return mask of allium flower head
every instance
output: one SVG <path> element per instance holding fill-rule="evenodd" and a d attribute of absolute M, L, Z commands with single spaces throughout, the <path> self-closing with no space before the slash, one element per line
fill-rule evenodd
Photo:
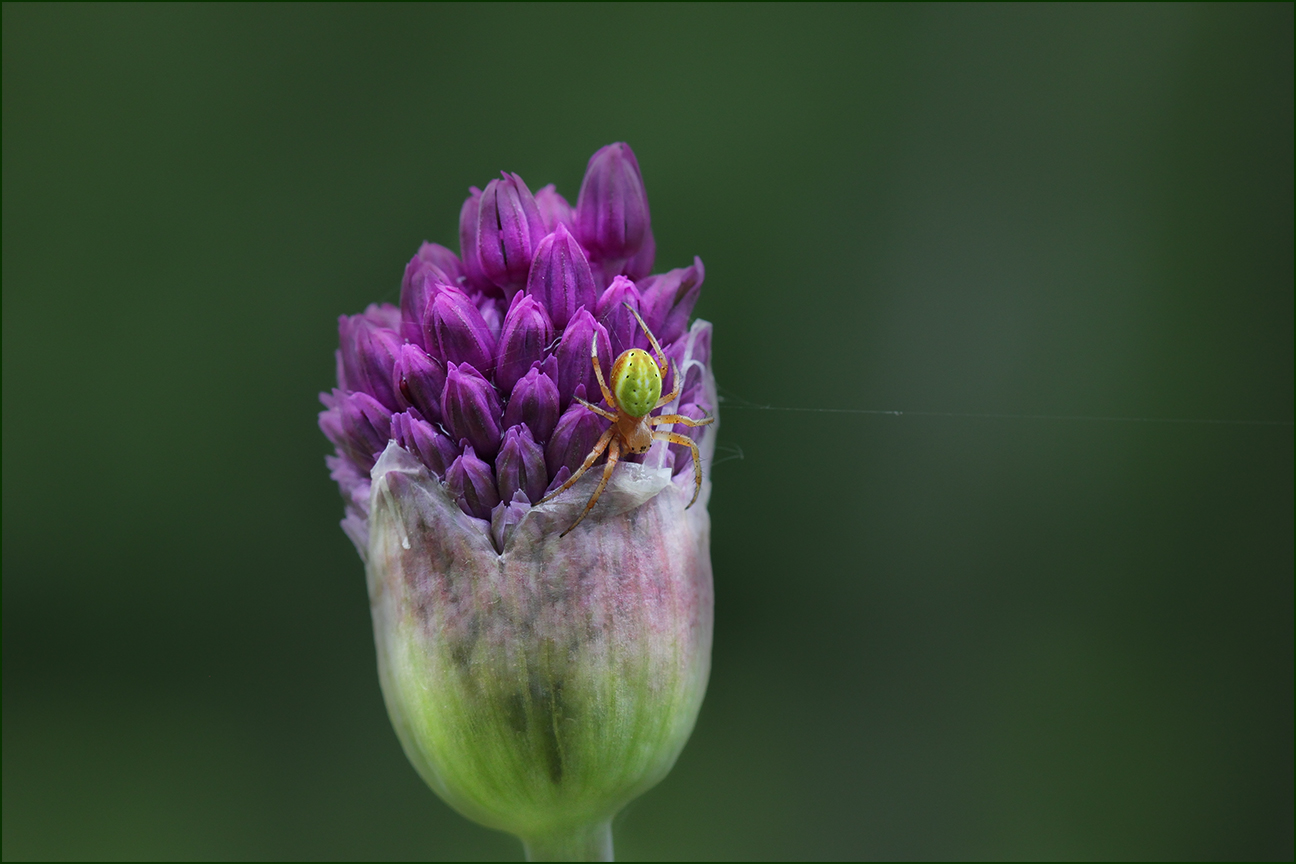
<path fill-rule="evenodd" d="M 718 407 L 710 364 L 711 324 L 688 321 L 705 276 L 701 263 L 649 277 L 655 251 L 643 177 L 628 144 L 604 147 L 591 159 L 574 208 L 550 185 L 533 195 L 520 176 L 508 173 L 471 192 L 460 213 L 460 255 L 426 242 L 404 269 L 399 307 L 380 305 L 340 319 L 336 390 L 321 396 L 320 427 L 337 449 L 326 461 L 347 505 L 342 525 L 366 564 L 383 692 L 393 723 L 412 764 L 438 793 L 469 817 L 523 837 L 531 856 L 599 857 L 610 854 L 609 820 L 624 804 L 665 776 L 691 730 L 708 675 L 712 608 L 707 502 L 716 426 L 688 426 L 677 418 L 708 423 Z M 662 394 L 678 385 L 677 398 L 660 408 L 662 429 L 680 434 L 624 452 L 607 478 L 598 466 L 546 504 L 540 501 L 580 472 L 601 440 L 606 447 L 612 413 L 590 357 L 594 349 L 607 382 L 619 355 L 634 348 L 637 363 L 665 363 Z M 696 488 L 691 440 L 701 454 L 699 506 L 686 510 Z M 601 479 L 607 486 L 585 520 L 571 530 Z M 648 330 L 660 342 L 661 361 L 648 359 Z"/>

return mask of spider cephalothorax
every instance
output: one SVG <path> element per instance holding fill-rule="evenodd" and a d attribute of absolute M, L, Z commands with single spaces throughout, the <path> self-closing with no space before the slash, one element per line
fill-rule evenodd
<path fill-rule="evenodd" d="M 692 427 L 702 426 L 714 422 L 712 417 L 697 420 L 678 414 L 649 416 L 651 412 L 677 400 L 683 385 L 683 374 L 676 373 L 673 390 L 665 396 L 661 396 L 662 384 L 668 370 L 668 362 L 654 335 L 634 308 L 626 304 L 647 336 L 656 358 L 641 349 L 631 348 L 621 353 L 612 366 L 610 389 L 604 378 L 597 350 L 597 335 L 591 342 L 591 360 L 599 387 L 610 411 L 576 397 L 577 401 L 587 409 L 613 422 L 601 436 L 580 467 L 564 484 L 540 501 L 544 504 L 575 484 L 606 450 L 607 458 L 602 478 L 579 517 L 561 536 L 568 534 L 580 523 L 595 505 L 608 483 L 615 465 L 623 453 L 641 454 L 647 452 L 656 440 L 687 446 L 692 450 L 695 491 L 688 508 L 695 502 L 701 489 L 702 475 L 700 454 L 696 443 L 687 436 L 651 427 L 679 424 Z"/>

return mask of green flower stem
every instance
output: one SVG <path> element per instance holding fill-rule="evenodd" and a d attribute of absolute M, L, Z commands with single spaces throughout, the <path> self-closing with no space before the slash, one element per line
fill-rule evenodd
<path fill-rule="evenodd" d="M 613 850 L 611 824 L 611 820 L 541 837 L 523 838 L 527 861 L 609 862 L 613 860 Z"/>

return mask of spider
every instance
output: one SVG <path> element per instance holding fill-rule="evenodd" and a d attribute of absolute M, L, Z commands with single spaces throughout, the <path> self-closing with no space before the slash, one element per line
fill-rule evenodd
<path fill-rule="evenodd" d="M 595 462 L 606 449 L 608 455 L 602 478 L 580 516 L 560 537 L 564 537 L 576 527 L 594 507 L 610 479 L 613 469 L 624 451 L 639 454 L 647 452 L 655 440 L 688 446 L 692 452 L 695 484 L 694 495 L 686 509 L 696 502 L 701 488 L 702 474 L 698 447 L 689 437 L 672 432 L 651 429 L 655 426 L 679 424 L 691 427 L 703 426 L 714 422 L 714 416 L 697 420 L 678 414 L 668 414 L 650 417 L 649 413 L 679 398 L 684 376 L 677 371 L 672 392 L 661 397 L 662 381 L 668 370 L 668 363 L 657 340 L 635 309 L 625 303 L 643 330 L 656 356 L 656 361 L 644 349 L 632 348 L 621 353 L 612 366 L 610 390 L 604 379 L 597 351 L 597 333 L 592 340 L 591 359 L 599 386 L 605 401 L 615 411 L 609 411 L 576 397 L 585 408 L 612 422 L 578 469 L 564 484 L 538 503 L 548 502 L 572 486 Z"/>

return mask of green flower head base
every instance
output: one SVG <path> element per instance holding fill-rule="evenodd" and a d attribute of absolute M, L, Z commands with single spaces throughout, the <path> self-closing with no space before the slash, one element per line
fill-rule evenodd
<path fill-rule="evenodd" d="M 382 688 L 390 716 L 409 759 L 432 788 L 465 816 L 521 837 L 532 859 L 610 859 L 610 820 L 625 804 L 665 776 L 688 738 L 700 707 L 709 670 L 713 602 L 707 503 L 716 426 L 687 423 L 713 417 L 717 401 L 710 365 L 711 325 L 688 320 L 703 279 L 702 264 L 650 277 L 655 252 L 641 174 L 629 146 L 613 143 L 592 157 L 575 209 L 549 186 L 533 197 L 519 176 L 506 174 L 466 200 L 461 216 L 461 256 L 426 243 L 406 269 L 399 309 L 381 305 L 340 321 L 337 390 L 322 396 L 321 428 L 337 448 L 327 461 L 348 505 L 342 526 L 365 560 Z M 611 426 L 632 421 L 658 431 L 621 450 Z M 612 383 L 612 400 L 603 399 L 600 376 Z"/>

